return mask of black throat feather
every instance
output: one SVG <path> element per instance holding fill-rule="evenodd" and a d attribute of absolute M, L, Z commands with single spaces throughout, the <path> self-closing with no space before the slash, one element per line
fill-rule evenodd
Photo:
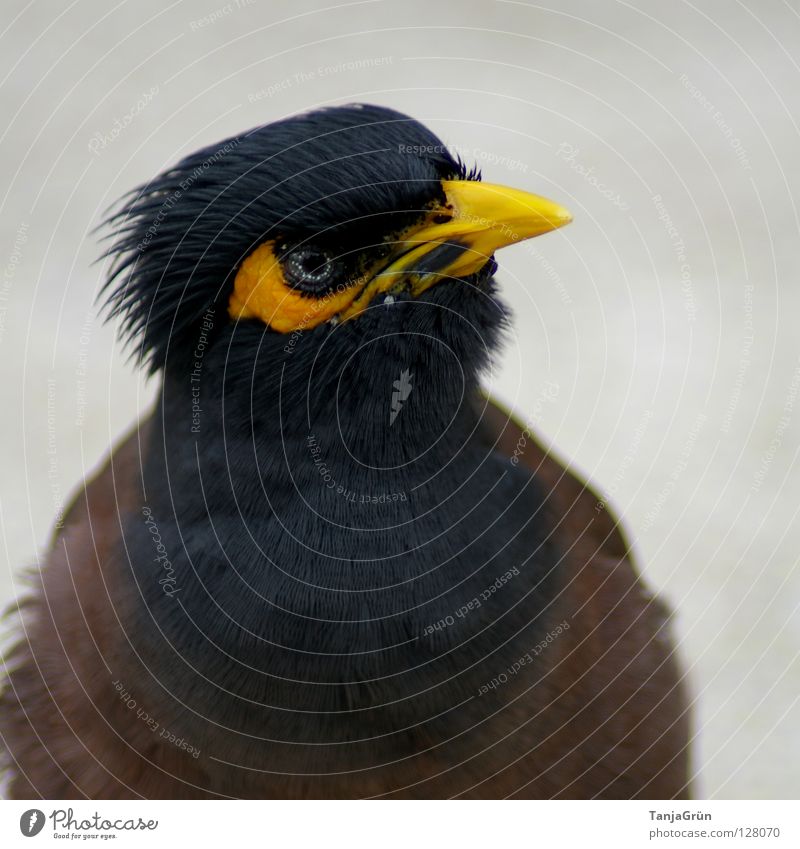
<path fill-rule="evenodd" d="M 251 757 L 252 737 L 308 743 L 361 738 L 367 709 L 371 729 L 409 728 L 424 716 L 443 734 L 452 730 L 441 711 L 475 697 L 479 687 L 542 632 L 555 593 L 558 550 L 546 534 L 545 499 L 534 478 L 499 456 L 481 435 L 477 383 L 503 324 L 503 310 L 483 280 L 437 285 L 420 300 L 404 299 L 335 328 L 324 326 L 291 340 L 251 322 L 225 327 L 202 358 L 198 394 L 191 361 L 167 369 L 145 470 L 146 503 L 169 555 L 172 584 L 159 584 L 163 564 L 154 563 L 150 530 L 139 515 L 130 519 L 125 532 L 126 560 L 134 579 L 128 601 L 134 643 L 151 676 L 169 685 L 171 707 L 191 705 L 191 728 L 209 747 L 207 718 L 230 733 L 244 759 Z M 467 330 L 451 320 L 456 307 L 471 326 Z M 475 710 L 490 710 L 491 699 L 475 700 Z M 460 721 L 475 722 L 477 714 L 467 710 Z M 386 332 L 398 319 L 405 332 Z M 400 391 L 404 372 L 411 391 Z M 478 598 L 481 604 L 459 617 Z"/>

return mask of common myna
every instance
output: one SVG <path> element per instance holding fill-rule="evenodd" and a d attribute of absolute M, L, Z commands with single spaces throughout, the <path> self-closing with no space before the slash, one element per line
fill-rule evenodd
<path fill-rule="evenodd" d="M 688 794 L 687 703 L 669 634 L 669 611 L 643 587 L 617 522 L 596 494 L 481 391 L 479 382 L 510 320 L 495 283 L 496 249 L 567 225 L 570 214 L 542 196 L 483 182 L 418 121 L 384 107 L 356 105 L 321 109 L 254 129 L 189 156 L 125 198 L 112 214 L 108 306 L 141 363 L 161 381 L 156 408 L 113 452 L 74 499 L 18 612 L 19 641 L 8 655 L 0 721 L 11 796 L 28 798 L 683 797 Z"/>

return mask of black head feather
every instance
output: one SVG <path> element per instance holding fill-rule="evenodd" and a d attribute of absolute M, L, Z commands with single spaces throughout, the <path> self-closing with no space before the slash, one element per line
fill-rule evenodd
<path fill-rule="evenodd" d="M 402 113 L 376 106 L 357 105 L 322 109 L 260 127 L 195 152 L 123 198 L 106 223 L 113 228 L 111 247 L 103 255 L 113 259 L 107 286 L 109 315 L 120 319 L 123 337 L 135 345 L 135 354 L 154 372 L 165 365 L 169 350 L 196 327 L 208 308 L 227 299 L 238 264 L 261 242 L 273 236 L 302 237 L 357 221 L 372 222 L 387 214 L 415 216 L 440 194 L 439 180 L 456 177 L 476 179 L 430 130 Z M 227 315 L 222 308 L 215 315 Z"/>

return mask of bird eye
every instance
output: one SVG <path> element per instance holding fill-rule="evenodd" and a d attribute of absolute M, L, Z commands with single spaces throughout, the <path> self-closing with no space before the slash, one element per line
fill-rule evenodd
<path fill-rule="evenodd" d="M 335 278 L 338 268 L 338 264 L 329 252 L 314 246 L 303 246 L 290 251 L 283 261 L 284 274 L 289 285 L 298 290 L 316 294 L 329 287 Z"/>

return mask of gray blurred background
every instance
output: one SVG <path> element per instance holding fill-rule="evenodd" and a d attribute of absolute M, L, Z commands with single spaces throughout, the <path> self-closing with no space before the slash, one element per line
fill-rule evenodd
<path fill-rule="evenodd" d="M 800 796 L 799 544 L 800 292 L 799 196 L 800 22 L 796 4 L 771 0 L 677 2 L 561 0 L 554 2 L 383 0 L 341 3 L 259 0 L 183 2 L 5 2 L 0 56 L 2 199 L 0 306 L 2 433 L 0 440 L 0 600 L 15 595 L 14 568 L 37 561 L 64 500 L 153 397 L 158 385 L 139 376 L 97 314 L 95 299 L 103 274 L 95 228 L 107 204 L 185 153 L 248 127 L 321 104 L 367 100 L 399 108 L 426 122 L 469 161 L 477 161 L 486 179 L 543 193 L 570 207 L 576 221 L 560 233 L 510 248 L 499 257 L 506 294 L 516 313 L 515 329 L 489 383 L 492 391 L 536 425 L 544 440 L 588 476 L 623 516 L 647 581 L 677 608 L 677 632 L 696 704 L 694 762 L 697 794 L 714 798 Z"/>

